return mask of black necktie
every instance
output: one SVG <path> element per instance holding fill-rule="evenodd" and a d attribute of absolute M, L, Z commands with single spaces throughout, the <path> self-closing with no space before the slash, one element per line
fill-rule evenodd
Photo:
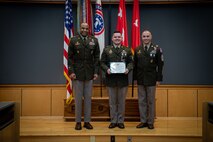
<path fill-rule="evenodd" d="M 146 45 L 145 47 L 145 51 L 148 51 L 148 47 Z"/>
<path fill-rule="evenodd" d="M 83 37 L 83 43 L 86 44 L 86 37 Z"/>
<path fill-rule="evenodd" d="M 115 46 L 115 49 L 118 50 L 120 48 L 117 46 Z"/>

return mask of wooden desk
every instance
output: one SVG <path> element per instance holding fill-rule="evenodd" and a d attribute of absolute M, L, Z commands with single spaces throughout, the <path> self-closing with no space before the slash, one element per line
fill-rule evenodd
<path fill-rule="evenodd" d="M 109 102 L 108 98 L 93 98 L 92 100 L 92 104 L 91 119 L 94 120 L 101 121 L 106 120 L 110 120 L 110 115 Z M 138 103 L 138 99 L 134 98 L 127 98 L 126 101 L 125 119 L 125 121 L 139 121 L 139 116 Z M 66 98 L 64 101 L 64 118 L 68 120 L 74 120 L 75 118 L 75 103 L 74 99 L 70 105 L 66 104 Z M 82 104 L 83 106 L 83 103 Z M 82 113 L 83 115 L 83 112 Z"/>

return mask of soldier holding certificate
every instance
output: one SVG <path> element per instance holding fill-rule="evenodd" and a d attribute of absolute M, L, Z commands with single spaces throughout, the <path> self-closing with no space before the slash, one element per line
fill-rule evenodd
<path fill-rule="evenodd" d="M 106 74 L 106 84 L 109 95 L 109 99 L 110 113 L 111 122 L 109 126 L 109 128 L 113 128 L 118 127 L 122 129 L 124 129 L 125 128 L 124 123 L 125 105 L 125 101 L 127 93 L 128 85 L 128 74 L 133 68 L 133 58 L 132 53 L 130 48 L 121 45 L 122 37 L 121 33 L 119 31 L 115 31 L 113 34 L 112 39 L 113 44 L 106 47 L 105 47 L 101 57 L 101 65 L 102 69 Z"/>

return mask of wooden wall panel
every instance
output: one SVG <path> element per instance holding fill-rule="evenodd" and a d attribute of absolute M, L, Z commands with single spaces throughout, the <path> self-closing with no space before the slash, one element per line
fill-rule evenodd
<path fill-rule="evenodd" d="M 197 90 L 195 89 L 192 90 L 188 89 L 169 89 L 168 92 L 168 117 L 197 117 Z"/>
<path fill-rule="evenodd" d="M 168 109 L 167 111 L 168 103 L 168 98 L 167 89 L 157 89 L 156 92 L 156 116 L 159 117 L 167 117 L 168 115 Z"/>
<path fill-rule="evenodd" d="M 22 103 L 21 97 L 21 95 L 22 91 L 21 88 L 0 88 L 0 102 L 3 101 L 13 101 L 18 103 L 19 105 L 20 108 Z M 20 113 L 21 115 L 21 109 L 19 109 Z"/>
<path fill-rule="evenodd" d="M 64 100 L 66 97 L 66 88 L 62 89 L 52 89 L 52 98 L 51 109 L 52 107 L 51 111 L 51 115 L 54 116 L 62 116 L 64 115 L 63 111 L 64 113 Z"/>
<path fill-rule="evenodd" d="M 1 88 L 0 91 L 0 101 L 15 101 L 21 103 L 21 88 Z"/>
<path fill-rule="evenodd" d="M 93 89 L 93 97 L 104 97 L 108 97 L 108 93 L 107 88 L 106 86 L 102 86 L 102 96 L 101 95 L 101 88 L 98 86 L 94 86 Z M 125 97 L 129 98 L 132 98 L 132 86 L 129 86 L 128 89 L 127 96 Z M 134 87 L 133 97 L 137 98 L 138 97 L 137 92 L 137 87 Z"/>
<path fill-rule="evenodd" d="M 198 116 L 201 117 L 202 117 L 202 108 L 203 102 L 209 102 L 209 101 L 213 102 L 213 89 L 199 89 L 198 92 Z"/>
<path fill-rule="evenodd" d="M 92 97 L 101 97 L 101 88 L 97 87 L 93 87 L 92 94 L 93 92 Z"/>
<path fill-rule="evenodd" d="M 98 86 L 94 86 L 93 89 L 93 93 L 92 97 L 108 97 L 107 89 L 106 86 L 101 86 L 103 87 Z M 102 92 L 101 90 L 102 88 Z"/>
<path fill-rule="evenodd" d="M 0 85 L 0 101 L 14 101 L 20 103 L 20 114 L 26 116 L 62 116 L 64 112 L 63 100 L 66 96 L 66 92 L 65 85 Z M 191 85 L 187 86 L 180 86 L 176 85 L 172 86 L 167 85 L 162 85 L 157 87 L 156 98 L 156 117 L 167 117 L 165 116 L 173 117 L 197 117 L 195 116 L 202 117 L 202 102 L 207 101 L 213 101 L 213 86 L 195 86 Z M 100 86 L 94 86 L 93 93 L 93 98 L 97 98 L 100 97 Z M 104 85 L 102 88 L 102 97 L 108 98 L 107 88 Z M 132 88 L 133 87 L 129 86 L 127 99 L 132 98 Z M 137 99 L 137 86 L 134 86 L 134 94 L 133 98 Z"/>
<path fill-rule="evenodd" d="M 134 86 L 134 88 L 131 87 L 133 86 L 129 86 L 128 89 L 128 93 L 127 97 L 132 98 L 130 97 L 137 98 L 138 98 L 138 93 L 137 86 Z M 134 90 L 132 90 L 133 88 Z M 131 92 L 133 91 L 133 93 Z"/>
<path fill-rule="evenodd" d="M 27 89 L 23 89 L 22 94 L 22 116 L 50 116 L 51 114 L 51 88 L 31 88 L 33 89 L 28 88 Z"/>

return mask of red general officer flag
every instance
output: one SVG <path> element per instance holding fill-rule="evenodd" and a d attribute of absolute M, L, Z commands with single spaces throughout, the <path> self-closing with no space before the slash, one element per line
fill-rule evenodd
<path fill-rule="evenodd" d="M 116 29 L 122 33 L 122 45 L 127 46 L 128 46 L 128 35 L 127 26 L 126 11 L 125 4 L 125 0 L 120 0 L 118 14 L 117 25 Z"/>
<path fill-rule="evenodd" d="M 139 4 L 138 0 L 134 0 L 133 10 L 132 25 L 132 46 L 133 54 L 135 49 L 135 48 L 140 45 L 140 21 L 139 8 Z"/>

